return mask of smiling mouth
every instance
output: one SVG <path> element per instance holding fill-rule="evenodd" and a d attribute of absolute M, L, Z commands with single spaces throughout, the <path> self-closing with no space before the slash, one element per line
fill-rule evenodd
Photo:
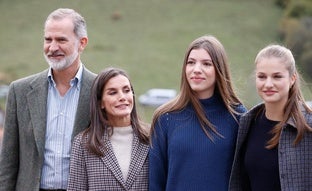
<path fill-rule="evenodd" d="M 54 60 L 58 61 L 62 59 L 64 57 L 59 56 L 55 56 L 51 57 L 52 56 L 48 57 L 50 60 Z"/>
<path fill-rule="evenodd" d="M 65 55 L 61 54 L 49 54 L 48 57 L 52 58 L 63 57 Z"/>
<path fill-rule="evenodd" d="M 116 108 L 123 109 L 128 107 L 130 105 L 128 104 L 124 104 L 116 106 Z"/>
<path fill-rule="evenodd" d="M 63 53 L 59 51 L 54 51 L 56 52 L 48 52 L 47 56 L 52 58 L 56 57 L 60 57 L 64 56 L 64 53 Z"/>
<path fill-rule="evenodd" d="M 204 78 L 196 77 L 192 77 L 191 80 L 195 82 L 200 82 L 206 80 Z"/>
<path fill-rule="evenodd" d="M 204 77 L 197 76 L 193 76 L 193 77 L 190 78 L 192 79 L 204 79 Z"/>
<path fill-rule="evenodd" d="M 265 94 L 270 95 L 275 94 L 277 92 L 275 91 L 264 91 Z"/>

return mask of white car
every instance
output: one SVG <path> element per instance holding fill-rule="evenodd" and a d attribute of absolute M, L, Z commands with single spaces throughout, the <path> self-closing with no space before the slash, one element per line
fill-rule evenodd
<path fill-rule="evenodd" d="M 154 89 L 150 89 L 145 93 L 141 95 L 140 95 L 138 99 L 140 104 L 144 106 L 152 106 L 157 107 L 167 102 L 172 99 L 176 96 L 176 90 L 172 89 L 162 89 L 152 88 Z"/>

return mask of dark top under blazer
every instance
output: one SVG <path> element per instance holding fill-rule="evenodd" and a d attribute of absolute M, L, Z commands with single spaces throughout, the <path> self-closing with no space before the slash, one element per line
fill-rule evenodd
<path fill-rule="evenodd" d="M 306 132 L 303 138 L 298 145 L 294 146 L 293 143 L 297 133 L 296 128 L 292 119 L 289 119 L 282 131 L 278 147 L 278 154 L 279 174 L 281 185 L 282 191 L 305 191 L 312 190 L 312 132 Z M 250 129 L 250 125 L 261 108 L 265 107 L 262 103 L 253 108 L 248 112 L 240 118 L 240 123 L 233 166 L 230 180 L 229 191 L 243 191 L 244 179 L 244 174 L 242 170 L 243 165 L 242 150 L 243 145 L 247 138 L 247 135 Z M 308 124 L 312 127 L 312 114 L 307 113 L 302 106 L 302 111 Z"/>

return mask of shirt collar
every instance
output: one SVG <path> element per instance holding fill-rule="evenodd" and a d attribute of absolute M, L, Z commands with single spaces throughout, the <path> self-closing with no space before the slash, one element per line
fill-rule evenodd
<path fill-rule="evenodd" d="M 74 78 L 72 80 L 71 78 L 70 84 L 71 86 L 75 86 L 76 85 L 78 89 L 80 89 L 82 76 L 83 67 L 81 63 L 79 67 L 79 68 Z M 55 82 L 53 78 L 52 72 L 52 68 L 50 67 L 48 71 L 48 82 L 50 86 L 54 86 L 54 87 L 56 86 Z"/>

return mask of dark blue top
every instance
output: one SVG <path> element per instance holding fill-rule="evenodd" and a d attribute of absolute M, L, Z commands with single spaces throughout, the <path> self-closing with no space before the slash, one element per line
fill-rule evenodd
<path fill-rule="evenodd" d="M 278 158 L 278 148 L 270 149 L 270 150 L 265 148 L 267 141 L 271 139 L 273 134 L 269 133 L 278 122 L 267 119 L 263 111 L 259 115 L 251 125 L 246 145 L 246 150 L 244 160 L 244 166 L 249 180 L 245 180 L 247 184 L 248 181 L 252 191 L 281 191 L 279 175 Z"/>
<path fill-rule="evenodd" d="M 238 127 L 238 123 L 228 111 L 224 105 L 220 97 L 214 96 L 208 99 L 200 100 L 207 117 L 217 130 L 224 138 L 213 134 L 213 141 L 209 139 L 200 126 L 199 121 L 194 111 L 193 107 L 189 105 L 184 109 L 178 112 L 173 112 L 167 113 L 161 116 L 156 123 L 154 133 L 152 136 L 152 144 L 149 156 L 149 191 L 161 191 L 166 190 L 170 191 L 177 190 L 181 191 L 204 190 L 209 190 L 226 191 L 228 188 L 228 184 L 233 158 Z M 240 112 L 244 112 L 247 110 L 241 105 L 235 109 Z"/>

